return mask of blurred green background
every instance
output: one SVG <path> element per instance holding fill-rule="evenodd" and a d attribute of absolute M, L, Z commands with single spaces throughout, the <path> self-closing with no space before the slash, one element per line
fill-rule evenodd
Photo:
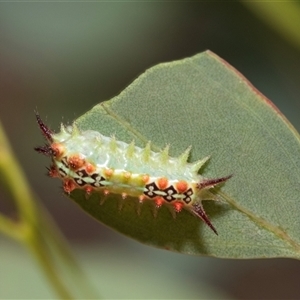
<path fill-rule="evenodd" d="M 264 94 L 275 103 L 296 128 L 300 131 L 300 42 L 300 28 L 296 18 L 300 19 L 300 5 L 296 2 L 257 4 L 234 2 L 196 2 L 143 2 L 51 2 L 9 2 L 0 4 L 0 117 L 15 152 L 33 188 L 51 213 L 82 263 L 90 279 L 106 298 L 121 298 L 212 299 L 221 298 L 246 299 L 300 299 L 299 283 L 300 265 L 298 261 L 285 259 L 241 261 L 187 256 L 148 247 L 122 236 L 89 217 L 61 193 L 61 182 L 42 176 L 49 160 L 33 152 L 33 146 L 41 144 L 42 139 L 36 124 L 33 111 L 36 107 L 52 128 L 58 130 L 60 122 L 69 123 L 100 102 L 114 97 L 146 69 L 158 63 L 181 59 L 209 49 L 225 59 L 242 73 Z M 18 245 L 0 236 L 0 298 L 52 298 L 56 296 L 45 280 L 35 261 Z M 14 217 L 14 211 L 9 197 L 0 185 L 0 210 Z"/>

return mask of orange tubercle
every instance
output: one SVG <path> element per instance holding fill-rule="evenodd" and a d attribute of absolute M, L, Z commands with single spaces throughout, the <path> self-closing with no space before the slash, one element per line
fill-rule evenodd
<path fill-rule="evenodd" d="M 109 190 L 105 189 L 104 192 L 105 197 L 106 196 L 110 194 Z"/>
<path fill-rule="evenodd" d="M 85 159 L 84 159 L 77 154 L 73 155 L 68 158 L 68 163 L 70 167 L 74 170 L 78 170 L 78 169 L 82 168 L 85 163 Z"/>
<path fill-rule="evenodd" d="M 104 173 L 107 177 L 111 177 L 113 175 L 114 171 L 113 169 L 106 169 L 105 168 Z"/>
<path fill-rule="evenodd" d="M 158 179 L 157 183 L 160 190 L 164 190 L 168 185 L 168 179 L 166 177 L 162 177 Z"/>
<path fill-rule="evenodd" d="M 88 174 L 93 174 L 91 173 L 95 172 L 96 168 L 94 165 L 88 162 L 86 162 L 85 167 L 85 169 Z"/>
<path fill-rule="evenodd" d="M 157 208 L 161 207 L 164 202 L 164 199 L 161 197 L 157 197 L 155 198 L 155 202 L 156 208 Z"/>
<path fill-rule="evenodd" d="M 126 180 L 130 179 L 132 174 L 129 172 L 125 172 L 124 171 L 123 176 Z"/>
<path fill-rule="evenodd" d="M 176 188 L 179 194 L 180 193 L 184 193 L 188 188 L 188 183 L 186 181 L 182 180 L 180 182 L 179 180 L 176 184 Z"/>
<path fill-rule="evenodd" d="M 89 195 L 92 193 L 93 189 L 91 186 L 86 186 L 88 187 L 85 187 L 86 194 Z"/>
<path fill-rule="evenodd" d="M 77 186 L 75 182 L 71 179 L 68 179 L 64 181 L 63 188 L 66 193 L 69 194 L 75 189 L 76 189 Z"/>
<path fill-rule="evenodd" d="M 54 155 L 57 158 L 61 157 L 64 153 L 65 151 L 65 147 L 60 143 L 53 143 L 51 146 L 52 151 L 53 149 Z"/>
<path fill-rule="evenodd" d="M 171 204 L 173 205 L 175 211 L 178 213 L 182 210 L 183 206 L 183 203 L 179 202 L 175 202 Z"/>
<path fill-rule="evenodd" d="M 59 177 L 59 173 L 54 165 L 52 165 L 48 170 L 48 175 L 53 178 L 58 177 Z"/>
<path fill-rule="evenodd" d="M 145 175 L 142 175 L 142 180 L 145 184 L 148 183 L 148 182 L 150 178 L 151 177 L 147 174 L 143 174 Z"/>

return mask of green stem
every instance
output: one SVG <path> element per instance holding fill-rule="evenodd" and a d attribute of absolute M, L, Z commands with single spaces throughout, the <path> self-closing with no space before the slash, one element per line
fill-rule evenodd
<path fill-rule="evenodd" d="M 46 211 L 36 200 L 21 169 L 14 156 L 0 122 L 0 175 L 4 179 L 9 190 L 16 204 L 19 215 L 19 220 L 15 222 L 4 215 L 0 214 L 0 232 L 25 244 L 38 261 L 46 276 L 61 299 L 72 299 L 76 293 L 73 291 L 76 289 L 83 295 L 82 298 L 93 298 L 99 299 L 95 294 L 89 284 L 81 269 L 72 255 L 65 241 L 59 232 L 51 218 Z M 69 276 L 73 278 L 72 283 L 75 288 L 71 289 L 68 283 Z M 66 268 L 68 271 L 64 273 Z"/>
<path fill-rule="evenodd" d="M 55 251 L 55 253 L 59 254 L 60 258 L 63 259 L 65 267 L 68 267 L 68 274 L 72 277 L 72 281 L 78 288 L 80 282 L 80 291 L 85 298 L 92 299 L 100 299 L 99 295 L 87 280 L 82 280 L 82 278 L 85 278 L 85 274 L 72 253 L 68 250 L 68 246 L 64 238 L 49 214 L 47 211 L 41 208 L 40 211 L 43 217 L 40 226 L 41 230 L 45 233 L 45 236 Z"/>
<path fill-rule="evenodd" d="M 0 171 L 3 175 L 6 180 L 7 186 L 17 206 L 20 215 L 20 221 L 26 220 L 33 224 L 36 222 L 36 210 L 33 199 L 34 199 L 33 195 L 30 189 L 22 170 L 18 164 L 14 156 L 8 141 L 0 122 Z"/>
<path fill-rule="evenodd" d="M 300 35 L 299 31 L 300 21 L 299 14 L 300 16 L 300 9 L 298 1 L 283 1 L 279 2 L 265 1 L 249 1 L 243 0 L 242 2 L 259 17 L 271 27 L 273 28 L 287 40 L 291 43 L 299 48 L 300 46 Z"/>
<path fill-rule="evenodd" d="M 7 236 L 19 241 L 21 241 L 23 238 L 23 230 L 19 227 L 21 227 L 20 225 L 13 221 L 9 218 L 5 216 L 0 214 L 0 232 L 6 235 Z"/>
<path fill-rule="evenodd" d="M 47 246 L 42 243 L 40 238 L 37 237 L 37 233 L 32 238 L 28 240 L 27 244 L 28 248 L 37 260 L 44 271 L 49 281 L 52 285 L 61 299 L 73 299 L 72 293 L 68 289 L 65 285 L 63 280 L 61 280 L 60 275 L 57 270 L 54 266 L 49 254 L 47 252 Z"/>

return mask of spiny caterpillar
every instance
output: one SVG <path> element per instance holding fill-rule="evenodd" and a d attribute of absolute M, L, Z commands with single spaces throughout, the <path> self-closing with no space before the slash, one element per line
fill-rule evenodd
<path fill-rule="evenodd" d="M 58 177 L 62 179 L 64 192 L 68 194 L 75 189 L 83 189 L 88 196 L 95 191 L 102 191 L 106 196 L 110 193 L 119 194 L 124 199 L 128 196 L 137 197 L 140 204 L 147 200 L 153 200 L 156 210 L 164 204 L 171 207 L 173 215 L 180 212 L 184 208 L 202 220 L 217 234 L 217 232 L 205 212 L 202 205 L 202 200 L 216 200 L 216 196 L 208 190 L 228 180 L 233 175 L 212 179 L 206 179 L 199 175 L 198 171 L 210 157 L 191 163 L 187 162 L 191 146 L 182 155 L 176 158 L 168 156 L 169 146 L 158 153 L 151 150 L 150 141 L 143 149 L 134 145 L 134 141 L 129 144 L 103 135 L 98 132 L 90 130 L 82 132 L 74 125 L 65 127 L 61 125 L 61 133 L 54 133 L 41 119 L 38 113 L 36 113 L 37 122 L 47 142 L 44 146 L 36 147 L 35 151 L 51 157 L 52 164 L 48 171 L 49 177 Z"/>

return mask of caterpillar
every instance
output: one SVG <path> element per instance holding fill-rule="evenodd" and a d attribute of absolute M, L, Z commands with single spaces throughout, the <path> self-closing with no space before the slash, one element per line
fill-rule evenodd
<path fill-rule="evenodd" d="M 66 194 L 70 194 L 75 189 L 83 189 L 87 195 L 96 192 L 102 191 L 104 196 L 111 193 L 120 195 L 124 200 L 129 196 L 137 197 L 140 204 L 147 200 L 154 201 L 156 210 L 164 204 L 169 206 L 175 214 L 185 209 L 206 223 L 214 233 L 218 234 L 204 210 L 202 200 L 216 200 L 216 196 L 209 190 L 230 179 L 233 175 L 212 179 L 207 179 L 198 174 L 199 169 L 205 164 L 209 157 L 192 163 L 187 162 L 191 148 L 187 148 L 183 154 L 176 158 L 169 156 L 169 145 L 160 152 L 153 152 L 149 141 L 144 149 L 134 145 L 134 141 L 129 144 L 122 141 L 118 141 L 113 137 L 107 137 L 96 131 L 89 130 L 81 132 L 76 125 L 68 126 L 61 125 L 60 133 L 54 133 L 42 120 L 39 114 L 35 112 L 38 125 L 46 141 L 46 145 L 33 148 L 39 153 L 51 157 L 52 163 L 48 171 L 48 176 L 61 178 L 63 182 L 63 189 Z"/>

